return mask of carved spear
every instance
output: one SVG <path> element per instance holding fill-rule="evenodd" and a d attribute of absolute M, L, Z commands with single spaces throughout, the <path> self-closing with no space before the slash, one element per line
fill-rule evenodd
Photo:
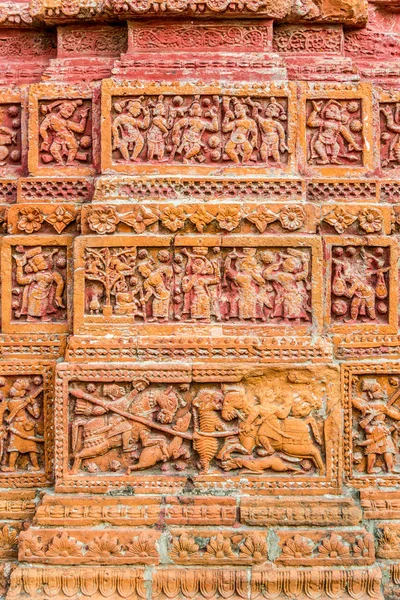
<path fill-rule="evenodd" d="M 111 411 L 123 417 L 164 432 L 174 436 L 178 436 L 190 440 L 194 439 L 193 438 L 192 434 L 175 430 L 170 427 L 161 425 L 147 419 L 146 418 L 131 414 L 107 403 L 78 389 L 72 389 L 68 392 L 75 397 L 86 400 L 103 408 L 107 411 Z"/>
<path fill-rule="evenodd" d="M 193 440 L 193 434 L 178 431 L 170 427 L 161 425 L 147 419 L 121 410 L 97 398 L 78 389 L 72 389 L 68 392 L 77 398 L 83 399 L 102 407 L 107 411 L 111 411 L 123 417 L 140 423 L 168 434 L 181 437 L 189 440 Z M 222 438 L 223 437 L 230 437 L 238 434 L 238 430 L 230 430 L 232 431 L 212 432 L 206 432 L 196 431 L 196 434 L 206 437 Z"/>

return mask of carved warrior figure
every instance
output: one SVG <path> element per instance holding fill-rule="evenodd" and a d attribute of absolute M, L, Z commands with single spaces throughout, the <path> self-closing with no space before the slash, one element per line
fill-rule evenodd
<path fill-rule="evenodd" d="M 320 475 L 325 474 L 325 464 L 318 446 L 323 444 L 319 426 L 312 413 L 322 407 L 321 401 L 313 395 L 294 391 L 278 393 L 271 388 L 252 393 L 243 388 L 223 391 L 215 386 L 187 392 L 184 399 L 174 386 L 155 386 L 142 378 L 128 385 L 115 383 L 99 384 L 88 384 L 85 389 L 76 385 L 70 388 L 70 394 L 75 400 L 72 410 L 71 430 L 72 472 L 77 473 L 93 459 L 106 472 L 112 460 L 106 456 L 111 452 L 123 461 L 127 473 L 148 469 L 167 463 L 179 470 L 193 468 L 197 465 L 200 474 L 207 474 L 213 471 L 243 470 L 247 472 L 260 473 L 267 471 L 303 473 L 314 469 Z"/>
<path fill-rule="evenodd" d="M 70 389 L 70 394 L 76 399 L 72 427 L 72 449 L 74 460 L 72 471 L 78 472 L 84 460 L 102 456 L 111 450 L 120 448 L 123 453 L 132 453 L 140 449 L 136 465 L 130 462 L 128 472 L 152 467 L 159 462 L 164 462 L 172 457 L 176 459 L 186 454 L 182 442 L 191 417 L 189 413 L 176 420 L 173 428 L 169 427 L 179 409 L 187 404 L 179 394 L 171 388 L 159 390 L 148 389 L 150 384 L 143 378 L 132 383 L 132 390 L 127 393 L 124 387 L 117 384 L 103 384 L 103 397 L 99 396 L 96 386 L 89 384 L 86 391 L 76 388 Z M 174 435 L 172 442 L 160 431 Z"/>
<path fill-rule="evenodd" d="M 40 111 L 44 116 L 40 124 L 39 133 L 42 140 L 40 147 L 40 154 L 42 162 L 47 163 L 55 161 L 57 164 L 71 166 L 84 162 L 88 162 L 90 154 L 87 150 L 91 145 L 91 135 L 83 135 L 86 131 L 90 109 L 88 106 L 83 106 L 83 101 L 79 99 L 77 100 L 66 100 L 58 101 L 48 104 L 41 104 Z"/>
<path fill-rule="evenodd" d="M 388 142 L 386 158 L 383 157 L 382 164 L 384 167 L 400 165 L 400 103 L 396 103 L 393 107 L 389 104 L 380 107 L 380 111 L 384 118 L 386 129 L 390 133 L 384 132 L 381 135 L 381 139 L 383 143 Z M 390 135 L 392 133 L 395 135 Z"/>
<path fill-rule="evenodd" d="M 360 448 L 366 459 L 366 472 L 370 474 L 379 473 L 384 467 L 388 473 L 400 472 L 395 467 L 395 457 L 399 454 L 398 443 L 398 436 L 400 416 L 400 410 L 394 405 L 400 397 L 400 390 L 399 386 L 390 397 L 385 388 L 376 378 L 363 378 L 361 384 L 360 389 L 362 396 L 358 396 L 355 388 L 351 400 L 353 407 L 356 411 L 356 427 L 364 433 L 354 440 L 354 445 Z"/>
<path fill-rule="evenodd" d="M 354 323 L 360 319 L 364 321 L 376 321 L 378 317 L 385 317 L 388 311 L 388 285 L 387 278 L 389 270 L 384 248 L 376 247 L 367 249 L 363 247 L 358 248 L 350 246 L 345 248 L 337 247 L 333 248 L 332 269 L 332 312 L 335 320 Z"/>
<path fill-rule="evenodd" d="M 178 251 L 130 248 L 87 248 L 86 253 L 86 311 L 90 314 L 117 315 L 143 321 L 178 321 L 207 322 L 224 320 L 269 322 L 273 320 L 299 322 L 310 320 L 310 252 L 293 248 L 264 250 L 256 248 L 245 248 L 234 250 L 203 247 L 194 247 Z"/>
<path fill-rule="evenodd" d="M 357 119 L 351 117 L 351 113 L 359 111 L 357 101 L 350 102 L 345 105 L 336 100 L 320 101 L 311 100 L 312 109 L 307 119 L 307 127 L 318 130 L 309 137 L 309 162 L 323 165 L 332 164 L 345 164 L 349 162 L 360 162 L 359 155 L 355 154 L 362 152 L 362 148 L 354 135 L 359 133 L 362 129 L 362 123 Z"/>
<path fill-rule="evenodd" d="M 157 162 L 164 161 L 190 163 L 220 162 L 246 163 L 250 162 L 268 164 L 270 158 L 276 167 L 282 166 L 282 159 L 289 151 L 286 141 L 287 132 L 283 124 L 287 120 L 286 107 L 286 99 L 278 101 L 275 97 L 254 101 L 250 98 L 193 96 L 178 96 L 172 97 L 160 95 L 156 98 L 142 96 L 124 100 L 116 99 L 113 105 L 114 116 L 112 123 L 113 156 L 115 160 L 126 162 Z"/>
<path fill-rule="evenodd" d="M 38 458 L 42 451 L 43 438 L 39 434 L 39 421 L 42 414 L 41 404 L 39 398 L 43 391 L 40 376 L 32 382 L 30 378 L 17 378 L 8 390 L 8 398 L 0 391 L 0 464 L 5 458 L 5 452 L 8 456 L 8 464 L 3 464 L 1 468 L 2 472 L 13 472 L 24 468 L 20 463 L 21 459 L 25 459 L 25 468 L 29 467 L 33 472 L 41 469 Z M 7 382 L 5 378 L 0 378 L 0 384 L 3 388 Z"/>
<path fill-rule="evenodd" d="M 18 285 L 23 287 L 22 294 L 20 288 L 13 288 L 13 313 L 15 318 L 25 317 L 27 322 L 65 320 L 65 306 L 63 298 L 65 283 L 63 276 L 58 270 L 65 270 L 66 258 L 59 248 L 45 250 L 41 247 L 36 247 L 26 250 L 22 247 L 16 247 L 16 253 L 13 257 L 16 264 L 15 275 L 15 281 Z"/>
<path fill-rule="evenodd" d="M 318 470 L 320 475 L 325 474 L 325 468 L 320 451 L 313 441 L 311 434 L 320 446 L 322 442 L 316 421 L 311 415 L 313 410 L 320 408 L 321 404 L 317 398 L 298 395 L 290 398 L 278 398 L 273 390 L 267 390 L 264 396 L 260 396 L 258 400 L 251 398 L 242 390 L 227 393 L 224 399 L 222 407 L 222 416 L 225 420 L 230 421 L 239 415 L 240 421 L 238 439 L 229 438 L 218 454 L 223 468 L 229 470 L 241 467 L 254 472 L 262 472 L 267 469 L 271 469 L 275 471 L 298 471 L 300 467 L 284 462 L 285 455 L 301 460 L 307 459 L 311 460 Z M 245 458 L 234 454 L 245 455 Z"/>

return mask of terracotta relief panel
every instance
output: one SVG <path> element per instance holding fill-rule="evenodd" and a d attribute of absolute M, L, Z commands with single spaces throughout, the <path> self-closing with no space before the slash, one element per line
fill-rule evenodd
<path fill-rule="evenodd" d="M 63 433 L 63 443 L 56 456 L 57 487 L 64 490 L 87 489 L 93 486 L 100 490 L 128 484 L 137 490 L 169 490 L 182 488 L 189 476 L 198 488 L 224 489 L 227 484 L 225 473 L 229 473 L 229 487 L 254 490 L 280 489 L 283 494 L 289 490 L 294 481 L 297 489 L 333 489 L 337 484 L 340 463 L 337 433 L 340 423 L 340 416 L 331 392 L 337 389 L 337 373 L 329 370 L 325 379 L 320 369 L 299 369 L 295 371 L 276 369 L 250 370 L 244 367 L 188 367 L 169 365 L 156 369 L 125 365 L 123 369 L 60 365 L 58 369 L 56 415 L 56 428 Z M 244 416 L 243 421 L 237 419 L 239 413 Z"/>
<path fill-rule="evenodd" d="M 98 138 L 93 138 L 94 120 L 98 117 L 94 115 L 93 98 L 94 89 L 88 85 L 78 86 L 72 84 L 58 87 L 44 84 L 38 84 L 30 87 L 29 98 L 29 109 L 30 113 L 29 134 L 34 143 L 30 144 L 29 153 L 29 169 L 34 174 L 41 175 L 71 175 L 76 174 L 89 175 L 94 173 Z"/>
<path fill-rule="evenodd" d="M 319 327 L 321 315 L 319 300 L 316 290 L 318 285 L 317 265 L 320 254 L 319 241 L 311 238 L 304 241 L 294 237 L 289 238 L 275 237 L 266 238 L 265 242 L 259 238 L 227 236 L 194 237 L 186 236 L 177 237 L 173 247 L 169 236 L 120 236 L 105 239 L 93 236 L 85 236 L 76 241 L 76 263 L 79 267 L 75 279 L 76 289 L 85 289 L 85 295 L 76 295 L 75 312 L 75 328 L 87 332 L 95 326 L 106 330 L 111 326 L 139 332 L 157 332 L 160 323 L 164 324 L 164 332 L 178 330 L 183 323 L 202 325 L 205 329 L 215 322 L 222 328 L 237 331 L 251 323 L 262 328 L 277 326 L 291 327 L 291 331 L 307 331 L 313 326 Z M 171 224 L 180 218 L 173 206 L 166 220 Z M 114 213 L 103 211 L 104 217 L 111 226 L 115 224 Z M 99 216 L 93 211 L 92 223 L 97 223 Z"/>
<path fill-rule="evenodd" d="M 305 171 L 316 176 L 321 175 L 337 177 L 341 174 L 348 176 L 352 173 L 362 173 L 372 168 L 373 161 L 372 148 L 372 130 L 371 126 L 372 110 L 372 89 L 367 83 L 357 84 L 330 85 L 321 83 L 314 86 L 310 84 L 301 84 L 301 116 L 299 122 L 299 129 L 301 149 L 301 164 Z"/>
<path fill-rule="evenodd" d="M 71 250 L 72 238 L 68 236 L 61 236 L 57 238 L 50 236 L 37 236 L 33 235 L 29 237 L 19 236 L 10 236 L 3 241 L 2 248 L 3 297 L 2 301 L 3 331 L 20 333 L 36 332 L 38 324 L 43 332 L 67 332 L 69 328 L 71 295 Z M 31 222 L 28 218 L 34 213 L 28 212 L 20 218 L 26 225 Z"/>
<path fill-rule="evenodd" d="M 342 380 L 345 415 L 345 462 L 346 474 L 352 484 L 358 487 L 367 487 L 395 485 L 399 476 L 398 471 L 399 456 L 397 438 L 397 422 L 400 418 L 400 412 L 397 406 L 398 390 L 398 380 L 395 363 L 391 365 L 385 363 L 374 366 L 358 367 L 354 365 L 343 368 Z"/>
<path fill-rule="evenodd" d="M 399 125 L 400 97 L 399 92 L 389 93 L 382 90 L 379 94 L 379 113 L 380 135 L 380 155 L 381 167 L 389 173 L 400 168 L 400 148 L 399 137 L 400 129 Z"/>
<path fill-rule="evenodd" d="M 397 331 L 397 323 L 397 242 L 389 239 L 370 236 L 367 240 L 357 237 L 350 238 L 330 237 L 325 238 L 328 274 L 326 319 L 332 331 L 344 331 L 350 324 L 354 331 L 373 331 L 377 327 L 384 332 Z"/>
<path fill-rule="evenodd" d="M 0 87 L 0 168 L 3 176 L 7 174 L 13 176 L 22 174 L 22 169 L 25 165 L 26 161 L 26 127 L 25 96 L 24 92 L 17 88 L 6 88 Z"/>
<path fill-rule="evenodd" d="M 399 320 L 400 162 L 400 16 L 398 0 L 232 0 L 0 0 L 0 468 L 0 600 L 123 600 L 272 600 L 396 600 L 400 589 L 400 347 Z"/>
<path fill-rule="evenodd" d="M 48 485 L 52 478 L 52 462 L 54 438 L 51 424 L 53 416 L 52 406 L 50 400 L 53 391 L 52 382 L 52 369 L 48 366 L 32 365 L 7 362 L 2 362 L 0 369 L 0 415 L 1 419 L 0 454 L 0 486 L 4 488 L 11 487 L 31 487 Z M 11 512 L 23 510 L 22 506 L 4 506 Z"/>
<path fill-rule="evenodd" d="M 188 170 L 188 166 L 202 167 L 199 172 L 208 173 L 214 166 L 227 167 L 242 166 L 286 170 L 294 161 L 294 114 L 295 106 L 294 89 L 290 84 L 284 85 L 267 84 L 262 88 L 255 86 L 244 87 L 235 95 L 219 86 L 205 86 L 201 88 L 188 84 L 177 86 L 166 86 L 150 84 L 136 87 L 119 85 L 111 81 L 103 81 L 102 111 L 106 118 L 103 122 L 102 131 L 103 142 L 102 157 L 103 168 L 125 173 L 156 172 L 156 168 L 162 165 L 164 172 L 176 173 Z"/>

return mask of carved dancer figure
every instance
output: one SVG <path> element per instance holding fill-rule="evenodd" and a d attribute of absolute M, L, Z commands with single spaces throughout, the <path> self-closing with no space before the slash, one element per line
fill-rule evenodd
<path fill-rule="evenodd" d="M 229 140 L 226 142 L 224 150 L 229 159 L 236 163 L 240 163 L 240 157 L 242 157 L 242 162 L 247 163 L 251 158 L 253 151 L 258 145 L 258 135 L 257 124 L 255 120 L 247 115 L 247 109 L 245 103 L 235 98 L 232 99 L 233 105 L 233 112 L 230 107 L 231 100 L 228 96 L 223 99 L 223 106 L 225 114 L 222 124 L 222 129 L 223 133 L 230 133 Z"/>
<path fill-rule="evenodd" d="M 83 103 L 82 99 L 73 101 L 58 101 L 48 105 L 42 105 L 41 112 L 46 115 L 40 125 L 39 132 L 43 141 L 39 149 L 44 152 L 49 152 L 53 160 L 60 164 L 73 165 L 75 160 L 85 161 L 89 158 L 87 152 L 79 152 L 79 147 L 80 143 L 75 134 L 81 134 L 85 132 L 88 116 L 90 110 L 87 106 L 79 111 L 79 121 L 75 121 L 71 118 L 77 110 Z M 58 107 L 58 112 L 54 110 Z"/>
<path fill-rule="evenodd" d="M 338 157 L 340 156 L 351 161 L 357 160 L 356 155 L 349 153 L 352 151 L 362 152 L 362 148 L 357 143 L 349 128 L 346 125 L 348 119 L 345 115 L 340 103 L 334 100 L 330 100 L 326 102 L 317 102 L 312 100 L 313 109 L 307 120 L 307 126 L 313 128 L 318 128 L 318 132 L 310 139 L 310 159 L 317 158 L 318 164 L 342 164 Z M 348 152 L 341 153 L 341 146 L 339 142 L 340 137 L 348 143 Z"/>
<path fill-rule="evenodd" d="M 390 399 L 380 383 L 375 379 L 363 379 L 361 386 L 361 390 L 364 394 L 364 398 L 352 397 L 352 403 L 353 407 L 360 411 L 362 415 L 358 425 L 365 431 L 365 440 L 359 440 L 355 442 L 364 449 L 364 453 L 367 458 L 367 474 L 379 473 L 380 469 L 375 466 L 378 455 L 382 457 L 388 473 L 398 472 L 395 469 L 395 456 L 398 451 L 394 444 L 393 435 L 398 430 L 396 425 L 386 423 L 388 418 L 394 421 L 400 421 L 400 410 L 392 405 L 400 397 L 400 390 L 397 390 Z"/>
<path fill-rule="evenodd" d="M 198 96 L 196 96 L 188 111 L 189 116 L 181 117 L 174 125 L 172 131 L 172 139 L 173 147 L 170 158 L 173 160 L 176 153 L 181 154 L 183 158 L 183 162 L 188 163 L 195 159 L 201 162 L 205 160 L 202 150 L 206 146 L 202 138 L 205 131 L 214 132 L 218 132 L 218 108 L 216 105 L 212 106 L 207 116 L 211 117 L 211 122 L 203 117 L 203 110 Z"/>
<path fill-rule="evenodd" d="M 38 456 L 41 451 L 39 445 L 45 440 L 37 435 L 37 420 L 41 415 L 41 408 L 36 398 L 41 393 L 43 388 L 38 388 L 33 394 L 29 394 L 30 380 L 21 378 L 16 380 L 9 391 L 9 397 L 0 404 L 0 422 L 5 424 L 6 430 L 9 437 L 6 449 L 9 456 L 9 461 L 7 466 L 2 466 L 2 471 L 8 472 L 12 472 L 16 471 L 18 458 L 22 455 L 29 455 L 32 471 L 40 471 Z"/>
<path fill-rule="evenodd" d="M 14 314 L 18 318 L 22 315 L 27 315 L 27 321 L 51 321 L 50 315 L 56 313 L 58 308 L 65 308 L 62 297 L 64 289 L 65 283 L 61 274 L 53 268 L 51 255 L 45 256 L 41 247 L 36 247 L 24 252 L 20 255 L 14 255 L 14 259 L 17 265 L 16 272 L 16 280 L 19 285 L 24 286 L 20 310 Z"/>
<path fill-rule="evenodd" d="M 262 161 L 268 164 L 268 159 L 271 157 L 277 166 L 281 166 L 281 154 L 289 151 L 286 141 L 286 136 L 285 131 L 280 121 L 288 119 L 283 108 L 272 96 L 269 103 L 264 110 L 264 116 L 261 116 L 259 112 L 261 108 L 261 104 L 249 101 L 250 105 L 253 106 L 252 116 L 259 126 L 261 133 L 261 140 L 260 153 Z"/>
<path fill-rule="evenodd" d="M 113 150 L 119 150 L 124 160 L 136 162 L 143 149 L 145 144 L 145 139 L 141 132 L 148 129 L 150 124 L 150 112 L 147 106 L 143 105 L 143 96 L 136 100 L 116 102 L 114 106 L 117 113 L 121 113 L 114 119 L 112 126 Z M 127 113 L 121 114 L 126 105 L 127 107 Z M 143 118 L 138 118 L 143 114 Z"/>

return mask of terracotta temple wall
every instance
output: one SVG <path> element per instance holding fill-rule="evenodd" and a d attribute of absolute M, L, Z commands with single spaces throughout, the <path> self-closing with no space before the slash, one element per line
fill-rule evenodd
<path fill-rule="evenodd" d="M 400 599 L 400 349 L 399 320 L 400 164 L 400 3 L 394 0 L 0 0 L 0 234 L 1 274 L 0 393 L 0 596 L 9 600 L 31 600 Z"/>

